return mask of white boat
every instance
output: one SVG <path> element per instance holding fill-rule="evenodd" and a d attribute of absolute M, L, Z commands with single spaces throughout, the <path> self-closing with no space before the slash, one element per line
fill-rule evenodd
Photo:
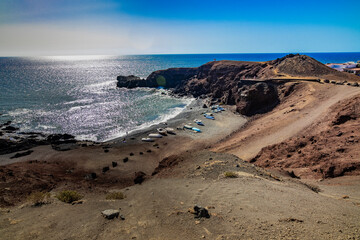
<path fill-rule="evenodd" d="M 162 138 L 162 135 L 158 133 L 152 133 L 147 136 L 150 138 Z"/>
<path fill-rule="evenodd" d="M 157 130 L 159 134 L 162 134 L 160 135 L 166 136 L 167 135 L 167 131 L 163 128 L 158 128 Z"/>
<path fill-rule="evenodd" d="M 165 128 L 166 132 L 169 134 L 175 134 L 175 130 L 172 128 Z"/>
<path fill-rule="evenodd" d="M 184 128 L 187 129 L 192 129 L 192 126 L 188 125 L 184 125 Z"/>
<path fill-rule="evenodd" d="M 145 142 L 154 142 L 154 140 L 150 138 L 142 138 L 141 140 Z"/>

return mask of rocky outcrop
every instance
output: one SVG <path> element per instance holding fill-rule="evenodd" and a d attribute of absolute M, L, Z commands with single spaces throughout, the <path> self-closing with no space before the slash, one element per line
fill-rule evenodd
<path fill-rule="evenodd" d="M 61 151 L 69 150 L 75 147 L 77 142 L 74 136 L 67 134 L 56 134 L 46 135 L 41 133 L 33 132 L 27 132 L 29 133 L 21 132 L 17 132 L 18 128 L 11 126 L 11 122 L 7 122 L 7 123 L 0 125 L 0 154 L 6 154 L 21 151 L 27 150 L 40 145 L 45 145 L 52 144 L 53 149 Z M 15 157 L 21 157 L 19 154 Z"/>
<path fill-rule="evenodd" d="M 271 110 L 279 101 L 279 86 L 283 85 L 285 79 L 299 78 L 316 81 L 322 77 L 331 78 L 338 80 L 360 81 L 360 77 L 353 75 L 339 72 L 328 67 L 312 58 L 305 55 L 295 55 L 291 54 L 273 61 L 263 62 L 227 61 L 213 61 L 196 68 L 172 68 L 165 70 L 161 70 L 151 73 L 147 79 L 143 79 L 133 76 L 119 76 L 117 86 L 130 88 L 139 87 L 163 87 L 171 89 L 174 93 L 181 96 L 206 97 L 218 100 L 225 104 L 237 106 L 237 111 L 242 114 L 249 116 Z"/>

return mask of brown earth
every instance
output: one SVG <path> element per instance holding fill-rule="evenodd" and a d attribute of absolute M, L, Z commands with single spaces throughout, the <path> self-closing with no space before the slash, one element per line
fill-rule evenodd
<path fill-rule="evenodd" d="M 360 120 L 360 95 L 348 99 L 340 102 L 331 107 L 321 122 L 316 122 L 312 124 L 306 129 L 297 135 L 283 142 L 263 148 L 257 156 L 249 161 L 261 167 L 280 169 L 295 173 L 296 176 L 305 177 L 314 177 L 321 178 L 336 177 L 346 175 L 360 175 Z"/>
<path fill-rule="evenodd" d="M 214 146 L 213 150 L 217 152 L 228 152 L 234 154 L 243 159 L 253 162 L 259 166 L 273 168 L 290 172 L 294 171 L 295 175 L 304 178 L 319 178 L 340 176 L 346 174 L 359 174 L 359 138 L 360 132 L 358 120 L 358 107 L 360 90 L 354 87 L 304 82 L 296 86 L 293 93 L 287 97 L 272 111 L 252 120 L 242 129 L 224 141 Z"/>

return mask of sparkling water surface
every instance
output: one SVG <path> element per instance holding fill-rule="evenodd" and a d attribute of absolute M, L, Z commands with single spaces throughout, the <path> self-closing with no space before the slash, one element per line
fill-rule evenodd
<path fill-rule="evenodd" d="M 122 89 L 116 88 L 116 76 L 121 75 L 135 75 L 146 78 L 152 71 L 174 67 L 195 67 L 213 60 L 224 60 L 266 61 L 287 55 L 284 53 L 277 54 L 201 54 L 167 55 L 110 56 L 75 56 L 53 57 L 21 57 L 0 58 L 0 123 L 10 120 L 23 131 L 38 131 L 46 133 L 67 133 L 75 135 L 79 139 L 85 139 L 99 141 L 104 141 L 125 135 L 126 133 L 164 121 L 179 114 L 192 100 L 186 98 L 180 99 L 162 95 L 159 90 L 149 89 Z M 360 53 L 310 53 L 309 55 L 324 63 L 354 61 L 360 60 Z"/>

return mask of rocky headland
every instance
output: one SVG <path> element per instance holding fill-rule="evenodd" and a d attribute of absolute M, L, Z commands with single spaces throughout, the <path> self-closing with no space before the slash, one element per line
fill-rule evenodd
<path fill-rule="evenodd" d="M 248 116 L 266 112 L 272 109 L 285 97 L 289 95 L 298 81 L 302 81 L 328 82 L 332 81 L 338 84 L 348 84 L 357 86 L 360 81 L 360 77 L 347 73 L 342 73 L 330 68 L 314 59 L 305 55 L 295 55 L 291 54 L 281 58 L 266 62 L 224 61 L 213 61 L 196 68 L 172 68 L 153 72 L 145 80 L 135 76 L 117 76 L 117 87 L 133 88 L 138 87 L 162 87 L 171 89 L 173 93 L 181 96 L 188 95 L 215 100 L 227 105 L 236 105 L 237 111 L 241 114 Z M 289 82 L 293 82 L 293 84 L 283 86 Z"/>

